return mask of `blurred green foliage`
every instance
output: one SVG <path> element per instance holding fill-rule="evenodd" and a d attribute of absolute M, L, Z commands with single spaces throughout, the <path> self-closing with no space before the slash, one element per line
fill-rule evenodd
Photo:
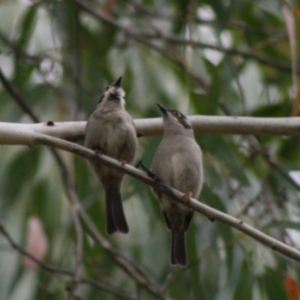
<path fill-rule="evenodd" d="M 122 75 L 129 114 L 137 118 L 159 117 L 156 101 L 187 114 L 227 115 L 277 117 L 290 116 L 293 104 L 290 42 L 287 31 L 287 21 L 282 12 L 285 2 L 264 0 L 252 1 L 243 0 L 183 1 L 137 0 L 21 1 L 2 1 L 0 9 L 0 64 L 2 70 L 42 121 L 86 120 L 93 110 L 105 86 Z M 105 236 L 103 191 L 85 160 L 62 152 L 74 180 L 77 194 L 88 215 L 100 231 L 115 248 L 144 268 L 171 299 L 235 300 L 240 299 L 288 299 L 284 283 L 286 274 L 297 282 L 300 278 L 298 264 L 266 248 L 244 235 L 219 222 L 211 222 L 200 214 L 195 215 L 187 238 L 190 264 L 186 269 L 170 267 L 168 261 L 170 236 L 167 232 L 159 205 L 147 186 L 127 176 L 123 189 L 124 204 L 131 231 L 128 235 Z M 199 200 L 215 208 L 240 218 L 266 233 L 299 248 L 299 201 L 300 179 L 299 171 L 300 151 L 299 137 L 263 137 L 196 134 L 204 154 L 205 184 Z M 25 245 L 27 222 L 34 215 L 40 218 L 48 241 L 46 262 L 59 267 L 74 269 L 76 254 L 76 237 L 71 208 L 67 201 L 58 166 L 47 147 L 29 148 L 18 146 L 0 146 L 0 217 L 11 236 L 21 245 Z M 41 269 L 29 270 L 23 267 L 20 252 L 10 249 L 5 239 L 0 236 L 0 298 L 10 300 L 68 299 L 66 285 L 70 279 Z M 82 274 L 118 291 L 123 291 L 137 299 L 159 299 L 140 286 L 111 259 L 107 252 L 95 245 L 84 230 Z M 31 122 L 29 117 L 18 105 L 2 85 L 0 89 L 0 120 L 4 122 Z M 138 157 L 148 166 L 161 137 L 141 137 Z M 87 284 L 81 284 L 78 292 L 82 299 L 123 299 Z M 298 18 L 293 13 L 294 7 L 285 7 L 291 12 L 290 17 L 299 28 Z"/>

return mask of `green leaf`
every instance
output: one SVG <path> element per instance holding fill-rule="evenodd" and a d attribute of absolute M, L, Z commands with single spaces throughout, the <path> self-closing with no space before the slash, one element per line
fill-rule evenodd
<path fill-rule="evenodd" d="M 253 298 L 253 292 L 254 278 L 253 273 L 249 272 L 249 267 L 248 262 L 245 261 L 242 267 L 241 273 L 239 277 L 238 283 L 234 294 L 233 300 L 241 300 L 239 299 L 248 300 L 252 300 Z"/>
<path fill-rule="evenodd" d="M 53 238 L 62 225 L 61 220 L 63 211 L 63 207 L 64 203 L 61 196 L 63 192 L 62 188 L 60 188 L 61 184 L 60 182 L 55 182 L 54 176 L 51 181 L 45 178 L 40 179 L 36 183 L 32 185 L 32 196 L 31 205 L 29 208 L 32 214 L 37 215 L 43 223 L 43 228 L 46 234 L 50 239 Z"/>
<path fill-rule="evenodd" d="M 292 136 L 282 141 L 277 152 L 278 157 L 282 160 L 281 161 L 287 162 L 293 164 L 291 163 L 295 163 L 299 162 L 300 158 L 300 140 L 298 136 Z"/>
<path fill-rule="evenodd" d="M 19 26 L 18 25 L 20 34 L 17 39 L 19 48 L 26 52 L 31 39 L 32 39 L 34 33 L 39 5 L 39 3 L 28 6 L 28 7 L 22 16 Z M 30 63 L 22 60 L 18 53 L 15 59 L 14 77 L 13 80 L 17 87 L 23 86 L 28 80 L 34 70 L 35 66 Z"/>
<path fill-rule="evenodd" d="M 25 11 L 21 18 L 21 21 L 19 25 L 20 33 L 18 38 L 18 42 L 20 47 L 25 50 L 27 47 L 33 35 L 34 31 L 36 27 L 37 15 L 40 3 L 36 3 L 29 6 L 28 7 Z"/>
<path fill-rule="evenodd" d="M 24 192 L 24 189 L 33 184 L 35 175 L 39 167 L 41 151 L 42 151 L 40 147 L 36 147 L 32 149 L 25 149 L 15 156 L 11 160 L 4 171 L 1 176 L 0 184 L 1 188 L 0 190 L 2 202 L 2 212 L 11 207 L 15 202 L 18 198 L 18 196 Z"/>
<path fill-rule="evenodd" d="M 204 95 L 205 94 L 196 93 L 192 91 L 189 96 L 190 100 L 193 104 L 196 110 L 197 114 L 209 115 L 213 115 L 217 112 L 220 97 L 221 89 L 221 79 L 219 75 L 219 68 L 215 66 L 207 60 L 205 60 L 206 66 L 211 78 L 210 83 L 208 87 L 208 92 Z"/>
<path fill-rule="evenodd" d="M 197 258 L 198 260 L 199 253 L 196 251 L 198 250 L 197 243 L 197 237 L 198 233 L 197 228 L 195 225 L 195 219 L 191 224 L 189 230 L 186 235 L 187 243 L 187 248 L 188 246 L 187 252 L 189 255 L 189 261 L 196 261 Z M 203 288 L 201 278 L 201 274 L 200 269 L 198 265 L 198 263 L 196 263 L 189 267 L 189 271 L 191 278 L 193 288 L 193 292 L 194 292 L 196 297 L 200 299 L 203 295 Z"/>
<path fill-rule="evenodd" d="M 221 222 L 216 222 L 215 225 L 218 229 L 218 231 L 222 238 L 224 243 L 224 248 L 226 252 L 227 267 L 230 269 L 232 265 L 233 259 L 233 246 L 236 239 L 232 233 L 231 227 Z M 204 185 L 201 194 L 202 199 L 205 199 L 205 202 L 210 206 L 222 212 L 227 212 L 225 207 L 223 203 L 217 195 L 213 193 L 211 189 L 205 184 Z"/>
<path fill-rule="evenodd" d="M 300 223 L 298 222 L 286 220 L 279 221 L 273 220 L 272 221 L 268 223 L 265 227 L 266 228 L 271 228 L 276 227 L 274 228 L 279 228 L 283 229 L 283 230 L 288 228 L 291 229 L 300 230 Z"/>
<path fill-rule="evenodd" d="M 289 103 L 285 102 L 283 103 L 279 103 L 264 105 L 259 106 L 258 108 L 252 111 L 251 115 L 255 117 L 288 117 L 291 111 L 291 106 Z"/>
<path fill-rule="evenodd" d="M 223 172 L 231 176 L 235 177 L 239 181 L 241 185 L 248 185 L 248 180 L 243 171 L 243 166 L 237 158 L 236 153 L 234 153 L 229 145 L 228 140 L 223 138 L 219 135 L 212 135 L 204 134 L 199 137 L 199 143 L 204 152 L 208 152 L 211 156 L 212 154 L 218 162 L 222 163 L 225 168 Z"/>
<path fill-rule="evenodd" d="M 261 277 L 261 284 L 263 289 L 267 295 L 268 300 L 269 299 L 273 299 L 288 300 L 284 284 L 284 281 L 283 274 L 280 272 L 277 271 L 279 270 L 267 268 L 265 272 Z"/>

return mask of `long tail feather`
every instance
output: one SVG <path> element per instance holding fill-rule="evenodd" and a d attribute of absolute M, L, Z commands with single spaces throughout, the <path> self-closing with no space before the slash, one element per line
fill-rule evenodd
<path fill-rule="evenodd" d="M 114 233 L 117 231 L 124 233 L 128 233 L 129 231 L 128 225 L 125 216 L 122 203 L 121 196 L 120 192 L 118 190 L 114 189 L 110 189 L 106 190 L 106 230 L 109 235 Z"/>
<path fill-rule="evenodd" d="M 185 232 L 175 233 L 177 232 L 172 231 L 172 237 L 171 252 L 170 261 L 171 265 L 175 265 L 178 264 L 182 266 L 186 266 L 187 264 L 186 248 L 185 239 Z"/>

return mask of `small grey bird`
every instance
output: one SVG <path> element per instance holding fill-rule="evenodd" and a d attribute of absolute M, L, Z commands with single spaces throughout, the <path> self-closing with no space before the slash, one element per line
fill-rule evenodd
<path fill-rule="evenodd" d="M 125 93 L 121 86 L 122 76 L 116 82 L 108 86 L 100 99 L 97 107 L 94 113 L 89 118 L 86 126 L 85 139 L 85 146 L 89 148 L 119 160 L 120 162 L 133 163 L 135 157 L 137 146 L 137 136 L 134 124 L 130 115 L 126 112 L 124 99 Z M 100 180 L 105 191 L 106 207 L 106 230 L 108 234 L 112 234 L 118 231 L 124 233 L 128 233 L 129 229 L 124 213 L 120 191 L 124 174 L 119 171 L 109 168 L 100 163 L 93 161 L 91 164 Z"/>
<path fill-rule="evenodd" d="M 164 136 L 155 153 L 151 167 L 151 171 L 164 183 L 186 194 L 186 197 L 198 198 L 201 190 L 203 181 L 202 154 L 200 148 L 196 142 L 191 124 L 185 116 L 177 110 L 165 108 L 163 105 L 157 104 L 162 112 L 164 125 Z M 177 265 L 186 266 L 187 262 L 185 238 L 185 233 L 188 229 L 194 212 L 193 210 L 155 189 L 154 191 L 160 201 L 167 227 L 172 233 L 171 251 L 170 260 L 171 265 Z"/>

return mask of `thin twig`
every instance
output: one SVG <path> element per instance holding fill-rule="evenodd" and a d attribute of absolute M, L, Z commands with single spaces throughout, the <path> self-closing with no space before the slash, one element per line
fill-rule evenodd
<path fill-rule="evenodd" d="M 219 20 L 209 20 L 200 18 L 195 15 L 193 17 L 193 22 L 196 24 L 204 25 L 221 28 L 222 29 L 226 28 L 238 30 L 248 33 L 259 35 L 267 35 L 274 36 L 278 35 L 287 37 L 285 31 L 280 32 L 271 28 L 253 28 L 241 22 L 237 21 L 227 20 L 223 22 Z M 134 8 L 136 12 L 131 13 L 129 16 L 134 16 L 138 18 L 143 18 L 145 15 L 153 19 L 157 19 L 165 21 L 169 21 L 174 23 L 178 23 L 178 22 L 182 23 L 186 21 L 181 14 L 177 15 L 172 15 L 160 9 L 150 9 L 146 6 L 142 5 L 136 1 L 129 1 L 125 1 L 130 4 Z M 121 10 L 117 11 L 121 14 Z"/>
<path fill-rule="evenodd" d="M 266 160 L 269 164 L 272 167 L 280 173 L 297 191 L 300 191 L 300 186 L 289 174 L 287 170 L 286 170 L 271 158 L 269 157 L 265 157 Z"/>
<path fill-rule="evenodd" d="M 57 267 L 44 262 L 40 260 L 33 255 L 27 251 L 20 245 L 16 242 L 15 242 L 6 229 L 0 221 L 0 231 L 9 243 L 11 247 L 15 249 L 20 253 L 25 256 L 26 256 L 32 260 L 44 270 L 50 273 L 57 274 L 70 277 L 74 277 L 74 271 L 60 268 Z M 97 281 L 83 276 L 79 276 L 77 281 L 81 284 L 87 284 L 95 287 L 107 293 L 126 299 L 132 300 L 136 300 L 136 298 L 128 295 L 124 292 L 119 291 L 114 288 L 111 288 L 106 285 L 102 284 Z"/>
<path fill-rule="evenodd" d="M 40 122 L 40 121 L 36 114 L 32 109 L 27 103 L 27 102 L 12 84 L 8 81 L 6 77 L 0 67 L 0 81 L 2 82 L 3 86 L 7 91 L 13 98 L 26 114 L 28 114 L 33 121 L 36 122 Z"/>
<path fill-rule="evenodd" d="M 80 215 L 81 219 L 87 230 L 90 236 L 96 244 L 103 248 L 107 253 L 114 261 L 120 265 L 120 267 L 136 281 L 136 283 L 143 287 L 151 293 L 158 299 L 170 300 L 171 298 L 165 295 L 161 292 L 161 288 L 141 267 L 141 266 L 135 263 L 131 260 L 127 258 L 121 253 L 113 248 L 109 242 L 105 239 L 101 235 L 83 209 L 81 207 L 80 211 Z"/>
<path fill-rule="evenodd" d="M 164 35 L 162 36 L 158 36 L 150 34 L 139 35 L 147 39 L 151 39 L 155 40 L 158 39 L 162 39 L 168 42 L 183 45 L 187 45 L 191 46 L 195 48 L 205 48 L 218 51 L 228 55 L 238 56 L 243 58 L 250 59 L 254 60 L 262 64 L 282 70 L 287 72 L 291 72 L 291 65 L 288 63 L 282 62 L 264 57 L 258 55 L 250 51 L 241 49 L 231 48 L 226 48 L 222 46 L 213 45 L 208 43 L 200 42 L 192 40 L 184 39 L 180 38 L 176 36 L 168 36 Z M 80 1 L 76 0 L 74 1 Z"/>
<path fill-rule="evenodd" d="M 72 214 L 76 232 L 77 234 L 77 246 L 75 263 L 74 278 L 74 283 L 72 287 L 69 291 L 71 299 L 76 299 L 75 291 L 78 283 L 77 283 L 81 273 L 82 251 L 82 230 L 77 209 L 73 204 L 72 208 L 73 212 Z M 77 196 L 74 188 L 71 179 L 68 169 L 63 159 L 59 153 L 53 148 L 49 149 L 58 165 L 67 196 L 68 199 L 71 204 L 75 202 L 73 199 Z M 39 118 L 33 111 L 21 94 L 20 94 L 15 86 L 13 86 L 5 76 L 0 68 L 0 80 L 7 91 L 11 95 L 13 99 L 30 117 L 34 122 L 40 122 Z"/>
<path fill-rule="evenodd" d="M 37 65 L 42 61 L 42 58 L 37 56 L 31 55 L 27 53 L 22 49 L 20 47 L 18 44 L 12 41 L 8 38 L 4 32 L 0 31 L 0 40 L 5 44 L 11 49 L 13 49 L 14 53 L 19 56 L 25 57 L 27 61 L 29 61 L 34 64 Z"/>
<path fill-rule="evenodd" d="M 285 71 L 290 72 L 291 68 L 290 64 L 280 62 L 264 57 L 258 55 L 246 50 L 230 48 L 226 48 L 206 43 L 193 41 L 187 39 L 183 39 L 176 36 L 165 35 L 161 34 L 157 35 L 142 33 L 125 26 L 121 23 L 103 12 L 96 7 L 87 2 L 83 0 L 73 0 L 85 10 L 93 15 L 99 17 L 103 21 L 120 29 L 133 38 L 137 40 L 142 39 L 144 43 L 146 39 L 162 39 L 169 42 L 176 43 L 182 45 L 190 45 L 196 47 L 211 49 L 224 53 L 231 55 L 239 56 L 244 58 L 251 59 L 255 60 L 263 64 Z"/>
<path fill-rule="evenodd" d="M 274 160 L 268 150 L 268 149 L 261 145 L 261 142 L 257 136 L 247 136 L 247 139 L 251 149 L 250 151 L 250 155 L 251 153 L 256 155 L 257 154 L 261 156 L 269 165 L 272 168 L 281 174 L 296 190 L 300 191 L 300 186 L 289 174 L 287 170 L 285 170 L 283 166 L 282 166 Z"/>
<path fill-rule="evenodd" d="M 150 43 L 148 39 L 143 37 L 144 36 L 136 36 L 135 39 L 136 40 L 145 45 L 149 48 L 153 49 L 163 55 L 171 61 L 175 63 L 179 67 L 184 70 L 186 74 L 190 76 L 196 84 L 206 92 L 207 92 L 207 86 L 203 79 L 198 75 L 187 65 L 185 61 L 175 50 L 171 45 L 166 45 L 166 47 L 164 48 L 158 46 L 152 43 Z"/>

